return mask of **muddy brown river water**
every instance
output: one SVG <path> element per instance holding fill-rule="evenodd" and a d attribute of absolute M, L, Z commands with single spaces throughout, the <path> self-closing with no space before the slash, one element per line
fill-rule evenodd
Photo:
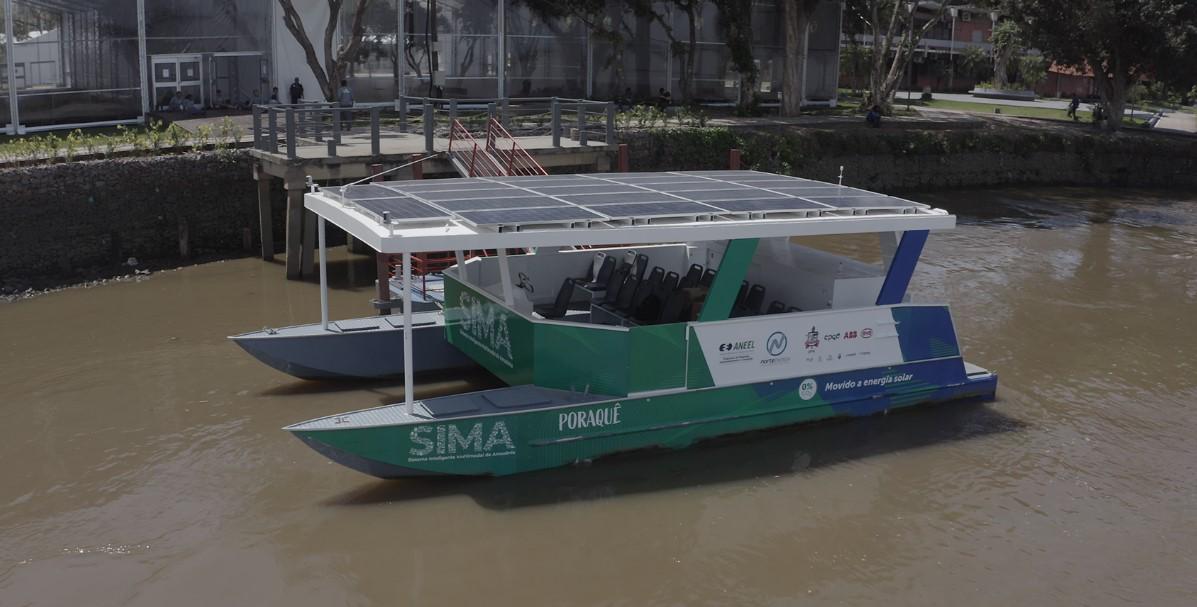
<path fill-rule="evenodd" d="M 285 281 L 281 266 L 247 258 L 163 272 L 136 282 L 68 290 L 0 306 L 0 606 L 145 605 L 976 605 L 1197 605 L 1197 194 L 1048 188 L 912 196 L 957 211 L 961 225 L 953 232 L 933 235 L 912 288 L 917 301 L 949 301 L 969 360 L 1000 372 L 999 400 L 988 404 L 951 404 L 875 418 L 791 428 L 711 443 L 681 452 L 633 454 L 578 467 L 501 479 L 378 481 L 328 462 L 278 428 L 301 419 L 401 400 L 401 384 L 316 384 L 293 380 L 249 358 L 223 336 L 251 329 L 317 320 L 316 286 Z M 368 264 L 355 265 L 334 254 L 333 318 L 369 314 Z M 480 375 L 421 381 L 421 395 L 493 384 Z"/>

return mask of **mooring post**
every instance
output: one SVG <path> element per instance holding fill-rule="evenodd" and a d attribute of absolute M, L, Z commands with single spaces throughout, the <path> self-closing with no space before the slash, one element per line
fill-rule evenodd
<path fill-rule="evenodd" d="M 191 256 L 191 250 L 189 236 L 189 224 L 186 216 L 179 216 L 178 221 L 178 236 L 179 254 L 182 259 L 189 259 Z"/>
<path fill-rule="evenodd" d="M 608 102 L 606 108 L 606 126 L 605 141 L 607 145 L 614 145 L 615 139 L 616 105 L 612 102 Z"/>
<path fill-rule="evenodd" d="M 398 128 L 400 133 L 407 133 L 407 99 L 401 96 L 397 102 L 399 118 Z"/>
<path fill-rule="evenodd" d="M 741 150 L 733 148 L 729 150 L 729 170 L 740 170 L 741 166 Z"/>
<path fill-rule="evenodd" d="M 380 119 L 381 107 L 372 107 L 370 110 L 371 132 L 371 154 L 374 156 L 379 156 L 381 143 L 380 136 Z"/>
<path fill-rule="evenodd" d="M 304 177 L 302 173 L 288 175 L 284 180 L 284 186 L 287 196 L 287 206 L 285 243 L 286 259 L 286 274 L 288 279 L 298 279 L 302 276 L 301 257 L 303 230 L 304 208 L 303 203 L 305 188 Z"/>
<path fill-rule="evenodd" d="M 393 309 L 389 307 L 384 307 L 385 303 L 392 301 L 389 285 L 390 274 L 389 271 L 389 262 L 390 256 L 382 253 L 376 253 L 376 272 L 377 296 L 376 298 L 379 303 L 379 311 L 380 315 L 390 315 Z"/>
<path fill-rule="evenodd" d="M 629 150 L 627 144 L 619 144 L 618 149 L 618 172 L 629 172 L 630 170 Z"/>
<path fill-rule="evenodd" d="M 261 109 L 259 105 L 252 105 L 252 123 L 254 142 L 254 149 L 263 150 L 261 128 L 262 130 Z"/>
<path fill-rule="evenodd" d="M 423 171 L 423 161 L 414 163 L 411 167 L 412 175 L 412 179 L 416 179 L 418 180 L 424 178 Z"/>
<path fill-rule="evenodd" d="M 554 96 L 551 101 L 551 115 L 552 147 L 561 147 L 561 111 L 559 99 Z"/>
<path fill-rule="evenodd" d="M 587 146 L 586 119 L 586 113 L 585 103 L 579 101 L 577 107 L 577 127 L 578 135 L 577 139 L 580 146 Z"/>
<path fill-rule="evenodd" d="M 500 125 L 506 128 L 507 124 L 507 119 L 509 112 L 509 99 L 505 97 L 500 100 L 497 120 Z"/>
<path fill-rule="evenodd" d="M 331 120 L 332 135 L 333 141 L 336 145 L 340 145 L 342 142 L 342 135 L 339 108 L 331 108 L 330 112 Z"/>
<path fill-rule="evenodd" d="M 268 137 L 267 150 L 276 154 L 279 152 L 278 141 L 278 134 L 277 113 L 274 108 L 267 109 L 268 115 Z"/>
<path fill-rule="evenodd" d="M 495 102 L 491 102 L 487 104 L 488 120 L 488 126 L 490 121 L 495 119 L 497 116 L 497 106 Z"/>
<path fill-rule="evenodd" d="M 425 147 L 425 151 L 431 153 L 434 149 L 434 131 L 435 123 L 434 110 L 428 98 L 424 98 L 423 112 Z"/>
<path fill-rule="evenodd" d="M 258 193 L 259 226 L 262 260 L 272 261 L 274 257 L 273 223 L 272 215 L 271 186 L 273 179 L 270 175 L 265 174 L 260 164 L 254 166 L 254 177 L 257 181 Z"/>
<path fill-rule="evenodd" d="M 315 270 L 316 228 L 317 215 L 311 211 L 303 209 L 303 238 L 300 261 L 302 276 L 308 278 L 313 277 Z M 301 205 L 302 203 L 302 193 L 301 195 Z"/>
<path fill-rule="evenodd" d="M 458 117 L 458 100 L 455 98 L 450 100 L 449 107 L 449 119 L 451 125 Z"/>
<path fill-rule="evenodd" d="M 285 109 L 286 143 L 287 155 L 288 159 L 294 159 L 297 157 L 296 152 L 296 128 L 295 113 L 292 108 Z"/>

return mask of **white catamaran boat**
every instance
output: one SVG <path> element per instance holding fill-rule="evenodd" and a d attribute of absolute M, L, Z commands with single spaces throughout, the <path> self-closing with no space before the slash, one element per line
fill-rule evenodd
<path fill-rule="evenodd" d="M 246 334 L 235 339 L 275 368 L 368 377 L 389 364 L 372 359 L 399 359 L 405 384 L 405 402 L 310 420 L 285 428 L 332 460 L 382 478 L 422 475 L 501 475 L 574 463 L 612 453 L 655 446 L 682 447 L 705 438 L 831 417 L 869 415 L 895 408 L 958 399 L 993 399 L 997 375 L 963 361 L 949 308 L 943 304 L 911 303 L 906 289 L 930 231 L 954 228 L 955 218 L 947 212 L 898 198 L 810 180 L 742 170 L 399 181 L 338 190 L 312 190 L 304 205 L 319 217 L 322 323 L 273 335 Z M 403 254 L 403 284 L 411 285 L 411 253 L 497 249 L 498 256 L 472 259 L 444 272 L 443 310 L 413 312 L 412 288 L 403 288 L 403 315 L 329 322 L 324 274 L 324 221 L 331 221 L 382 254 Z M 413 396 L 413 373 L 474 363 L 492 372 L 510 386 L 491 390 L 417 400 Z M 872 264 L 802 244 L 806 236 L 874 234 L 884 262 Z M 268 357 L 246 345 L 247 337 L 281 344 Z M 509 256 L 508 248 L 535 252 Z"/>

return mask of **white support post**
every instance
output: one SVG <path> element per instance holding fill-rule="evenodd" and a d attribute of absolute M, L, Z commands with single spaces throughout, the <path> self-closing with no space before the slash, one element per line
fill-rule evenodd
<path fill-rule="evenodd" d="M 328 331 L 329 316 L 327 273 L 326 229 L 324 216 L 318 216 L 317 226 L 318 238 L 319 264 L 320 290 L 321 322 L 323 331 Z"/>
<path fill-rule="evenodd" d="M 457 273 L 459 281 L 464 284 L 468 283 L 465 264 L 466 259 L 465 256 L 464 251 L 459 249 L 460 250 L 455 250 Z"/>
<path fill-rule="evenodd" d="M 145 12 L 145 0 L 137 0 L 137 9 L 138 44 L 139 52 L 139 69 L 141 84 L 142 122 L 147 121 L 152 108 L 149 78 L 150 74 L 147 64 L 148 60 L 147 49 Z"/>
<path fill-rule="evenodd" d="M 4 0 L 5 32 L 9 32 L 4 41 L 6 48 L 6 64 L 4 68 L 7 72 L 9 110 L 10 114 L 10 124 L 9 135 L 15 135 L 20 134 L 20 121 L 16 82 L 15 77 L 15 59 L 14 38 L 12 34 L 14 30 L 13 17 L 13 0 Z"/>
<path fill-rule="evenodd" d="M 894 258 L 898 244 L 901 240 L 903 232 L 882 232 L 878 234 L 880 242 L 880 251 L 882 259 L 883 270 L 887 272 Z"/>
<path fill-rule="evenodd" d="M 405 404 L 408 414 L 414 414 L 414 393 L 413 362 L 412 309 L 411 252 L 407 251 L 402 254 L 402 293 L 404 328 L 403 333 L 404 379 Z"/>
<path fill-rule="evenodd" d="M 509 0 L 498 0 L 497 5 L 497 42 L 497 85 L 498 97 L 505 98 L 508 94 L 506 80 L 506 47 L 507 43 L 506 38 L 507 34 L 506 21 L 506 5 Z"/>
<path fill-rule="evenodd" d="M 507 254 L 505 248 L 500 247 L 498 250 L 498 255 L 504 302 L 509 308 L 514 306 L 514 297 L 510 269 Z"/>

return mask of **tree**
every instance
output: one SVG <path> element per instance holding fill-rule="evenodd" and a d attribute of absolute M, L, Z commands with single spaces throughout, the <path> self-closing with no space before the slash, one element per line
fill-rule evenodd
<path fill-rule="evenodd" d="M 327 0 L 329 8 L 329 18 L 324 30 L 323 43 L 324 59 L 322 63 L 308 34 L 302 19 L 294 6 L 292 0 L 277 0 L 283 11 L 283 23 L 303 50 L 307 62 L 326 100 L 334 100 L 341 80 L 345 78 L 362 42 L 364 33 L 364 15 L 372 0 L 353 0 L 350 31 L 346 39 L 334 50 L 334 42 L 346 0 Z"/>
<path fill-rule="evenodd" d="M 808 56 L 807 49 L 807 39 L 809 32 L 811 17 L 820 0 L 781 0 L 781 16 L 783 23 L 785 58 L 783 70 L 782 97 L 781 115 L 786 116 L 796 116 L 800 114 L 801 105 L 805 95 L 806 65 Z"/>
<path fill-rule="evenodd" d="M 752 49 L 753 42 L 752 23 L 752 0 L 713 0 L 719 14 L 719 26 L 729 52 L 732 67 L 739 73 L 740 81 L 739 108 L 745 108 L 753 105 L 757 80 L 759 75 Z"/>
<path fill-rule="evenodd" d="M 1011 61 L 1021 49 L 1021 34 L 1016 23 L 1009 20 L 1001 20 L 993 28 L 990 39 L 992 44 L 993 64 L 993 84 L 995 89 L 1000 90 L 1009 88 L 1009 70 Z"/>
<path fill-rule="evenodd" d="M 968 47 L 960 54 L 959 63 L 962 74 L 967 78 L 976 81 L 986 80 L 989 76 L 992 63 L 986 53 L 980 49 L 975 47 Z"/>
<path fill-rule="evenodd" d="M 950 2 L 940 2 L 932 5 L 926 21 L 920 25 L 915 18 L 919 3 L 897 0 L 854 0 L 847 3 L 850 18 L 863 21 L 872 38 L 873 58 L 870 73 L 870 92 L 863 104 L 867 107 L 878 104 L 885 115 L 891 113 L 894 95 L 913 57 L 915 49 L 926 33 L 940 21 L 947 11 Z"/>
<path fill-rule="evenodd" d="M 1019 58 L 1018 68 L 1020 81 L 1028 90 L 1033 90 L 1046 79 L 1046 73 L 1047 67 L 1046 62 L 1041 55 L 1036 55 L 1026 54 Z"/>
<path fill-rule="evenodd" d="M 1091 69 L 1107 116 L 1107 128 L 1113 131 L 1121 128 L 1128 89 L 1143 77 L 1159 72 L 1169 72 L 1171 64 L 1192 62 L 1192 53 L 1197 51 L 1193 43 L 1197 26 L 1197 3 L 1187 0 L 1008 0 L 1003 11 L 1016 20 L 1031 44 L 1057 63 Z"/>

